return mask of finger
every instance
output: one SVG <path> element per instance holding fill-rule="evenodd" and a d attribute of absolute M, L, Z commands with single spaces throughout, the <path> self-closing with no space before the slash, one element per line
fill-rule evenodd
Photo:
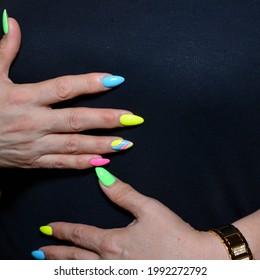
<path fill-rule="evenodd" d="M 115 152 L 126 149 L 131 147 L 133 143 L 120 137 L 104 136 L 93 136 L 77 134 L 57 134 L 55 135 L 51 134 L 42 138 L 38 142 L 39 149 L 37 152 L 42 155 L 53 154 L 65 154 L 69 155 L 90 154 L 97 154 L 99 155 L 108 153 Z M 125 145 L 121 145 L 115 146 L 117 142 Z"/>
<path fill-rule="evenodd" d="M 85 155 L 86 154 L 78 155 L 68 155 L 53 154 L 49 155 L 45 155 L 40 157 L 33 162 L 33 166 L 28 164 L 27 168 L 31 168 L 62 169 L 76 169 L 80 170 L 87 169 L 93 167 L 91 160 L 98 158 L 102 158 L 98 156 L 100 155 L 91 154 Z"/>
<path fill-rule="evenodd" d="M 8 78 L 9 71 L 10 67 L 18 52 L 20 48 L 21 40 L 21 31 L 18 22 L 14 19 L 7 16 L 8 30 L 8 34 L 4 35 L 0 42 L 0 77 L 5 79 Z"/>
<path fill-rule="evenodd" d="M 101 258 L 100 257 L 97 253 L 83 249 L 77 247 L 71 246 L 45 246 L 38 249 L 44 252 L 44 258 L 48 260 L 98 260 Z M 37 258 L 37 255 L 40 253 L 35 251 L 31 254 Z"/>
<path fill-rule="evenodd" d="M 92 94 L 102 92 L 122 83 L 124 80 L 124 78 L 120 76 L 115 76 L 108 73 L 88 73 L 90 74 L 73 75 L 69 75 L 60 77 L 37 83 L 31 85 L 31 90 L 38 93 L 35 97 L 35 102 L 41 105 L 47 105 L 57 103 L 66 100 L 71 99 L 77 96 L 84 94 Z M 108 82 L 103 82 L 109 80 L 107 81 L 118 80 L 110 86 Z"/>
<path fill-rule="evenodd" d="M 114 176 L 109 172 L 105 169 L 101 167 L 95 167 L 96 173 L 99 179 L 100 185 L 103 191 L 109 198 L 112 201 L 119 206 L 127 210 L 133 214 L 137 218 L 139 217 L 143 207 L 147 202 L 151 201 L 151 198 L 147 197 L 133 189 L 130 185 L 123 182 Z"/>
<path fill-rule="evenodd" d="M 50 235 L 58 239 L 68 241 L 72 243 L 76 246 L 98 253 L 100 249 L 104 235 L 107 230 L 101 229 L 96 227 L 83 224 L 70 223 L 62 222 L 55 222 L 40 228 L 41 232 L 45 234 Z"/>
<path fill-rule="evenodd" d="M 65 109 L 59 109 L 53 110 L 51 114 L 46 118 L 50 121 L 46 122 L 46 128 L 50 132 L 77 132 L 91 129 L 95 129 L 102 128 L 107 129 L 125 126 L 122 120 L 125 116 L 129 116 L 135 118 L 139 121 L 140 117 L 134 115 L 130 112 L 125 110 L 115 109 L 108 109 L 86 108 L 67 108 Z"/>

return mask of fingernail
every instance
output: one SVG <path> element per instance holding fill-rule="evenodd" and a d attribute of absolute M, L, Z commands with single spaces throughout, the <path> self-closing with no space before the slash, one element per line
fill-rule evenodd
<path fill-rule="evenodd" d="M 125 79 L 121 76 L 109 75 L 111 76 L 105 76 L 107 77 L 103 78 L 102 83 L 104 87 L 111 88 L 119 85 L 125 81 Z"/>
<path fill-rule="evenodd" d="M 8 15 L 6 9 L 4 9 L 2 16 L 2 22 L 3 30 L 4 34 L 8 34 L 9 28 L 8 19 Z"/>
<path fill-rule="evenodd" d="M 41 226 L 39 229 L 43 234 L 51 236 L 52 234 L 53 236 L 53 232 L 51 227 L 49 226 Z"/>
<path fill-rule="evenodd" d="M 144 121 L 145 120 L 141 117 L 136 115 L 130 114 L 123 114 L 120 118 L 120 123 L 125 126 L 132 126 L 142 124 Z"/>
<path fill-rule="evenodd" d="M 119 139 L 112 141 L 111 146 L 113 150 L 118 151 L 125 150 L 133 146 L 133 142 L 126 140 L 122 139 Z"/>
<path fill-rule="evenodd" d="M 32 251 L 31 254 L 35 259 L 40 260 L 45 260 L 46 258 L 44 252 L 40 250 L 34 250 L 36 251 Z"/>
<path fill-rule="evenodd" d="M 109 172 L 105 169 L 101 167 L 96 167 L 95 170 L 98 177 L 102 184 L 107 187 L 111 186 L 116 180 L 114 176 Z"/>
<path fill-rule="evenodd" d="M 93 158 L 95 159 L 91 159 L 90 162 L 92 166 L 102 166 L 107 164 L 111 161 L 109 159 L 103 158 Z"/>

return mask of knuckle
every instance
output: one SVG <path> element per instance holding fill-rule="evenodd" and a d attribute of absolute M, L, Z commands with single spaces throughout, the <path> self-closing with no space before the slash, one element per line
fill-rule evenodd
<path fill-rule="evenodd" d="M 54 92 L 60 100 L 64 100 L 69 98 L 73 93 L 73 88 L 71 79 L 68 77 L 59 77 L 54 80 L 53 86 L 53 90 Z"/>
<path fill-rule="evenodd" d="M 64 144 L 65 153 L 74 154 L 76 154 L 78 152 L 79 142 L 79 137 L 76 135 L 69 135 L 66 139 L 65 143 Z"/>
<path fill-rule="evenodd" d="M 83 239 L 84 233 L 83 235 L 83 231 L 80 226 L 75 226 L 73 230 L 72 231 L 71 235 L 71 239 L 73 242 L 74 243 L 78 245 L 80 245 Z"/>
<path fill-rule="evenodd" d="M 83 157 L 79 155 L 79 156 L 76 157 L 75 166 L 74 168 L 80 170 L 85 169 L 86 167 L 86 159 Z"/>
<path fill-rule="evenodd" d="M 53 164 L 53 168 L 58 169 L 66 168 L 67 166 L 67 162 L 65 157 L 58 157 L 54 160 Z"/>
<path fill-rule="evenodd" d="M 151 213 L 157 213 L 158 209 L 159 208 L 161 207 L 161 203 L 157 200 L 153 198 L 146 198 L 148 199 L 144 199 L 142 205 L 142 211 L 144 214 L 151 215 Z"/>
<path fill-rule="evenodd" d="M 106 235 L 100 245 L 100 249 L 104 254 L 115 255 L 119 255 L 121 250 L 119 248 L 116 244 L 116 242 L 114 236 L 110 234 L 109 234 L 107 235 Z"/>
<path fill-rule="evenodd" d="M 106 140 L 102 137 L 97 137 L 95 141 L 95 153 L 100 154 L 104 154 L 102 153 L 106 152 L 106 146 L 107 148 Z"/>
<path fill-rule="evenodd" d="M 104 110 L 102 117 L 103 118 L 104 128 L 109 128 L 113 127 L 115 123 L 118 123 L 118 119 L 119 119 L 116 113 L 112 110 Z"/>
<path fill-rule="evenodd" d="M 117 188 L 113 195 L 115 200 L 119 202 L 119 203 L 123 203 L 130 200 L 131 201 L 135 199 L 134 192 L 130 186 L 131 185 L 125 184 L 125 187 L 123 188 Z"/>
<path fill-rule="evenodd" d="M 82 118 L 80 116 L 79 111 L 73 110 L 72 110 L 69 115 L 68 119 L 68 123 L 70 130 L 75 131 L 79 131 L 83 130 L 82 122 Z"/>
<path fill-rule="evenodd" d="M 79 252 L 75 251 L 73 251 L 72 253 L 71 251 L 70 259 L 73 260 L 81 260 L 82 258 L 81 254 Z"/>
<path fill-rule="evenodd" d="M 87 92 L 92 93 L 97 91 L 97 84 L 95 80 L 91 79 L 89 79 L 86 83 L 86 88 Z"/>
<path fill-rule="evenodd" d="M 76 169 L 80 170 L 84 169 L 88 166 L 86 162 L 86 158 L 84 156 L 80 155 L 76 155 L 75 157 L 71 158 L 71 156 L 65 155 L 61 155 L 56 157 L 51 163 L 49 162 L 44 165 L 48 167 L 48 168 L 61 169 L 67 168 L 71 169 Z M 42 165 L 41 163 L 38 164 Z"/>

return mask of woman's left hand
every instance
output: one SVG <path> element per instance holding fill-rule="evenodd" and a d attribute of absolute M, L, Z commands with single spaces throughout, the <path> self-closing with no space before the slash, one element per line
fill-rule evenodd
<path fill-rule="evenodd" d="M 41 231 L 56 238 L 72 242 L 74 246 L 45 246 L 32 253 L 33 257 L 43 256 L 40 258 L 53 259 L 76 259 L 80 260 L 85 259 L 126 259 L 214 259 L 226 259 L 227 255 L 221 243 L 211 233 L 198 231 L 185 222 L 178 216 L 168 208 L 156 200 L 139 193 L 130 186 L 116 178 L 104 168 L 98 167 L 96 171 L 100 181 L 100 186 L 109 199 L 121 207 L 131 212 L 135 218 L 131 224 L 123 228 L 103 229 L 88 225 L 59 222 L 51 223 L 47 226 L 41 227 Z"/>

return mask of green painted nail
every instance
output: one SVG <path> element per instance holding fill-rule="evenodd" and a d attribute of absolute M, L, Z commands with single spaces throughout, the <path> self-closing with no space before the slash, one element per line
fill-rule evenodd
<path fill-rule="evenodd" d="M 107 187 L 111 186 L 116 180 L 114 176 L 109 172 L 105 169 L 101 167 L 96 167 L 95 170 L 98 177 L 101 182 L 101 183 Z"/>
<path fill-rule="evenodd" d="M 8 19 L 8 15 L 6 9 L 4 9 L 2 16 L 2 20 L 3 30 L 4 34 L 8 34 L 9 28 Z"/>

